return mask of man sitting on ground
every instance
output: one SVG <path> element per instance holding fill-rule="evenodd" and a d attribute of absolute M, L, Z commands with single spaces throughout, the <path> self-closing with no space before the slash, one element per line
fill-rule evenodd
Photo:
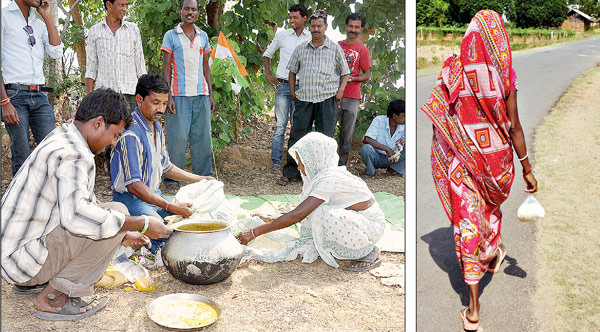
<path fill-rule="evenodd" d="M 361 158 L 366 167 L 366 175 L 373 176 L 377 168 L 387 168 L 388 174 L 395 175 L 403 175 L 405 168 L 405 154 L 404 150 L 405 140 L 405 102 L 399 99 L 393 101 L 388 105 L 387 116 L 383 115 L 375 117 L 364 136 L 363 142 L 365 143 L 360 151 Z M 399 149 L 399 147 L 403 148 L 398 160 L 392 159 Z"/>
<path fill-rule="evenodd" d="M 163 174 L 174 180 L 193 182 L 214 178 L 206 176 L 201 176 L 184 171 L 171 163 L 167 150 L 164 131 L 158 121 L 164 115 L 168 101 L 169 86 L 164 79 L 156 75 L 144 75 L 139 78 L 136 89 L 136 100 L 137 106 L 132 115 L 132 124 L 120 137 L 112 154 L 110 171 L 113 191 L 113 200 L 125 204 L 132 216 L 141 215 L 149 215 L 162 218 L 172 214 L 180 215 L 187 218 L 194 214 L 190 204 L 177 204 L 162 195 L 159 188 Z M 154 254 L 159 250 L 166 239 L 152 240 L 151 250 Z"/>
<path fill-rule="evenodd" d="M 24 163 L 6 191 L 1 204 L 1 276 L 10 283 L 18 284 L 13 289 L 18 293 L 30 294 L 39 293 L 34 302 L 36 317 L 47 320 L 77 320 L 91 315 L 103 309 L 109 300 L 105 297 L 86 302 L 79 297 L 93 294 L 93 283 L 101 278 L 119 244 L 137 248 L 148 243 L 150 238 L 164 238 L 172 232 L 158 218 L 145 216 L 133 217 L 127 216 L 127 209 L 120 203 L 98 203 L 94 194 L 95 170 L 94 155 L 104 151 L 107 146 L 116 144 L 118 137 L 131 120 L 127 104 L 124 98 L 112 90 L 98 89 L 84 98 L 76 113 L 75 118 L 55 129 L 43 140 Z"/>

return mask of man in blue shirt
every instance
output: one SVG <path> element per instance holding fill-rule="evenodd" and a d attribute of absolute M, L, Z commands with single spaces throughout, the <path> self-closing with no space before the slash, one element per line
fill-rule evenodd
<path fill-rule="evenodd" d="M 387 115 L 381 115 L 374 118 L 363 139 L 364 144 L 360 151 L 361 158 L 366 167 L 366 175 L 373 176 L 377 168 L 387 168 L 387 172 L 392 175 L 403 175 L 405 168 L 405 154 L 404 150 L 405 140 L 405 102 L 399 99 L 391 102 L 388 106 Z M 393 159 L 399 149 L 401 152 L 398 160 Z"/>
<path fill-rule="evenodd" d="M 164 79 L 156 75 L 142 75 L 139 80 L 136 89 L 136 108 L 132 115 L 132 122 L 130 128 L 124 131 L 120 137 L 111 156 L 111 187 L 113 191 L 113 200 L 125 204 L 132 216 L 144 215 L 161 217 L 165 217 L 172 214 L 180 215 L 186 218 L 192 215 L 191 204 L 177 204 L 162 195 L 159 188 L 162 176 L 165 175 L 172 179 L 191 182 L 197 182 L 204 179 L 212 179 L 212 177 L 201 176 L 187 172 L 172 164 L 167 152 L 164 131 L 158 121 L 164 115 L 168 101 L 169 86 Z M 156 253 L 166 239 L 152 240 L 152 252 Z"/>

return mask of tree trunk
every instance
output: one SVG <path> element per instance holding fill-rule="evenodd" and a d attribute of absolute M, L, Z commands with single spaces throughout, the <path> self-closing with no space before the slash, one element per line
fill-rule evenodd
<path fill-rule="evenodd" d="M 86 51 L 85 44 L 83 40 L 82 40 L 75 44 L 75 50 L 77 57 L 78 64 L 80 68 L 86 65 Z M 69 8 L 72 12 L 71 16 L 74 22 L 78 25 L 84 26 L 79 8 L 79 2 L 74 9 L 72 6 L 75 0 L 68 0 Z M 84 79 L 85 71 L 80 71 L 81 78 Z"/>
<path fill-rule="evenodd" d="M 375 25 L 372 24 L 372 25 L 368 27 L 366 32 L 363 31 L 363 33 L 359 35 L 358 39 L 361 44 L 365 44 L 368 39 L 375 31 Z"/>
<path fill-rule="evenodd" d="M 220 30 L 220 18 L 223 13 L 224 9 L 224 5 L 223 0 L 209 1 L 206 6 L 206 18 L 207 24 L 213 28 L 218 31 Z"/>

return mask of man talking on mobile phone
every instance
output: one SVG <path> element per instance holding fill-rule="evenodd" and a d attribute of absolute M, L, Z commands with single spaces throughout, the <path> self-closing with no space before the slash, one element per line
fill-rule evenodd
<path fill-rule="evenodd" d="M 30 153 L 29 136 L 30 127 L 37 145 L 55 128 L 55 119 L 53 109 L 49 102 L 46 94 L 45 81 L 43 70 L 44 52 L 54 59 L 62 58 L 63 51 L 63 45 L 52 22 L 48 2 L 40 0 L 14 0 L 9 5 L 2 9 L 1 16 L 1 71 L 0 76 L 2 80 L 1 89 L 2 118 L 11 141 L 11 161 L 12 175 L 14 176 Z M 35 11 L 41 15 L 42 21 L 36 17 Z"/>

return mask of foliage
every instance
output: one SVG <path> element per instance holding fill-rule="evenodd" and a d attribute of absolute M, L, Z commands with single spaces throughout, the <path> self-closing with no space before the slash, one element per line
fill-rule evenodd
<path fill-rule="evenodd" d="M 517 15 L 515 22 L 519 27 L 527 28 L 530 27 L 556 27 L 561 25 L 567 17 L 568 9 L 566 2 L 563 0 L 523 0 L 515 2 L 515 7 Z"/>
<path fill-rule="evenodd" d="M 469 23 L 474 15 L 479 11 L 485 9 L 491 9 L 501 14 L 506 14 L 508 19 L 512 20 L 514 18 L 513 13 L 514 13 L 513 0 L 449 0 L 449 12 L 450 18 L 453 22 L 462 23 Z"/>
<path fill-rule="evenodd" d="M 569 5 L 574 5 L 582 12 L 595 18 L 600 18 L 600 3 L 596 0 L 570 0 L 569 2 L 568 0 Z"/>
<path fill-rule="evenodd" d="M 216 37 L 219 31 L 223 32 L 245 64 L 249 74 L 247 78 L 252 87 L 243 89 L 240 95 L 242 122 L 254 116 L 262 116 L 273 104 L 273 90 L 263 76 L 262 67 L 262 54 L 275 34 L 274 26 L 287 27 L 288 8 L 299 0 L 269 0 L 239 0 L 235 1 L 217 0 L 198 0 L 200 19 L 195 23 L 209 35 L 212 47 L 216 47 Z M 405 29 L 404 0 L 342 0 L 310 1 L 300 0 L 309 10 L 309 15 L 316 9 L 326 9 L 333 19 L 329 24 L 342 30 L 345 25 L 345 17 L 351 12 L 351 8 L 366 15 L 367 21 L 364 33 L 370 36 L 365 43 L 371 54 L 372 64 L 372 79 L 364 84 L 362 89 L 365 108 L 358 120 L 356 133 L 361 135 L 376 114 L 385 114 L 389 101 L 404 97 L 404 89 L 394 86 L 404 75 L 404 47 Z M 141 1 L 130 1 L 127 20 L 137 23 L 141 31 L 143 48 L 148 72 L 162 74 L 162 56 L 160 49 L 165 32 L 180 22 L 179 9 L 179 0 Z M 232 64 L 214 61 L 212 77 L 215 101 L 219 110 L 212 118 L 214 145 L 218 150 L 234 139 L 233 129 L 237 99 L 230 88 Z M 102 0 L 88 0 L 80 2 L 79 7 L 87 29 L 104 18 L 106 13 Z M 219 30 L 206 24 L 208 15 L 214 14 L 207 8 L 216 4 L 225 6 L 224 12 L 217 15 Z M 72 46 L 81 35 L 81 28 L 72 26 L 67 37 L 74 39 L 68 44 Z M 238 132 L 242 134 L 250 129 L 243 128 Z M 273 60 L 273 68 L 278 64 Z"/>
<path fill-rule="evenodd" d="M 416 19 L 417 25 L 434 25 L 440 27 L 444 25 L 448 20 L 447 16 L 448 12 L 449 5 L 447 1 L 443 0 L 417 0 L 416 9 Z"/>

